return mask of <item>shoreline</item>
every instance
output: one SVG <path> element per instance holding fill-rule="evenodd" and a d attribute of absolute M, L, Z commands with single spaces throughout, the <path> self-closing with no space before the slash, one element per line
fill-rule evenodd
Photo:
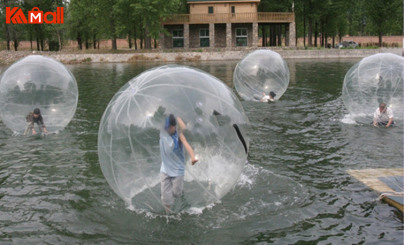
<path fill-rule="evenodd" d="M 8 65 L 28 55 L 42 55 L 51 57 L 65 64 L 90 63 L 132 63 L 148 61 L 165 62 L 207 61 L 241 60 L 247 53 L 257 49 L 253 48 L 249 48 L 241 50 L 203 51 L 183 51 L 175 52 L 171 50 L 164 51 L 140 52 L 126 52 L 119 50 L 123 53 L 78 53 L 66 51 L 59 52 L 39 51 L 0 51 L 0 64 Z M 404 48 L 390 48 L 368 49 L 311 49 L 307 50 L 293 49 L 267 48 L 270 50 L 277 52 L 285 59 L 333 59 L 356 58 L 363 58 L 367 56 L 379 53 L 391 53 L 402 56 L 404 52 Z"/>

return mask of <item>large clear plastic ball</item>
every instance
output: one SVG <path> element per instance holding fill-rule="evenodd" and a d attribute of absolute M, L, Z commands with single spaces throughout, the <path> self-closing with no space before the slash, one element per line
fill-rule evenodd
<path fill-rule="evenodd" d="M 1 78 L 0 85 L 0 117 L 5 125 L 15 133 L 23 134 L 27 127 L 27 115 L 36 108 L 39 108 L 45 125 L 49 133 L 60 131 L 66 127 L 73 117 L 77 106 L 78 96 L 78 92 L 76 80 L 70 71 L 61 63 L 51 58 L 38 55 L 32 55 L 24 58 L 11 65 L 4 73 Z"/>
<path fill-rule="evenodd" d="M 384 103 L 393 110 L 394 120 L 402 120 L 404 107 L 403 102 L 403 88 L 404 66 L 404 58 L 390 53 L 381 53 L 366 57 L 359 62 L 352 66 L 345 76 L 342 91 L 342 99 L 352 118 L 358 122 L 369 123 L 372 121 L 373 115 L 380 103 Z"/>
<path fill-rule="evenodd" d="M 278 100 L 285 92 L 289 84 L 290 75 L 287 63 L 285 61 L 280 54 L 270 50 L 256 50 L 246 55 L 236 66 L 233 76 L 233 80 L 236 90 L 242 99 L 252 101 L 260 101 L 264 95 L 268 96 L 271 91 L 275 95 L 273 99 Z"/>
<path fill-rule="evenodd" d="M 249 123 L 241 104 L 233 92 L 223 83 L 215 77 L 204 72 L 190 67 L 175 65 L 167 65 L 148 70 L 133 78 L 117 92 L 108 105 L 101 120 L 98 136 L 98 150 L 99 160 L 103 174 L 111 187 L 131 208 L 159 213 L 165 211 L 161 201 L 160 181 L 159 177 L 162 159 L 160 154 L 159 139 L 160 132 L 163 132 L 167 115 L 171 114 L 182 119 L 186 125 L 185 136 L 199 160 L 195 165 L 191 165 L 189 155 L 185 153 L 186 159 L 184 190 L 184 196 L 177 199 L 172 211 L 177 212 L 192 207 L 202 207 L 219 200 L 233 188 L 243 169 L 247 157 L 248 139 L 245 135 L 245 128 Z"/>

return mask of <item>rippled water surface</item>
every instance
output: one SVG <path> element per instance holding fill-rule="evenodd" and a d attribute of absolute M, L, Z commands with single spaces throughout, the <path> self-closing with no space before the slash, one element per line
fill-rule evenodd
<path fill-rule="evenodd" d="M 291 82 L 288 89 L 280 101 L 271 104 L 242 102 L 251 123 L 249 134 L 251 141 L 249 162 L 233 191 L 226 195 L 219 204 L 200 210 L 194 210 L 167 217 L 128 210 L 107 183 L 98 165 L 97 146 L 98 125 L 103 112 L 115 92 L 131 78 L 149 68 L 157 66 L 163 63 L 129 64 L 84 64 L 68 66 L 78 80 L 79 100 L 76 115 L 66 129 L 57 135 L 50 135 L 45 138 L 15 136 L 0 122 L 0 243 L 33 244 L 262 244 L 403 244 L 403 225 L 400 213 L 388 205 L 377 200 L 378 195 L 345 172 L 349 169 L 380 168 L 394 168 L 403 166 L 403 124 L 401 120 L 396 128 L 377 129 L 370 126 L 345 123 L 346 110 L 341 99 L 341 91 L 344 74 L 357 60 L 287 60 L 291 74 Z M 232 75 L 236 62 L 202 62 L 187 64 L 209 72 L 232 87 Z"/>

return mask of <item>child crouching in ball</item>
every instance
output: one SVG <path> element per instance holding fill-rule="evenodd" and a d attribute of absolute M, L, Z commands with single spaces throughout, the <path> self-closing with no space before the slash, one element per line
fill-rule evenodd
<path fill-rule="evenodd" d="M 27 126 L 25 131 L 24 134 L 25 135 L 29 134 L 31 131 L 32 135 L 36 135 L 36 131 L 34 127 L 34 124 L 37 123 L 40 131 L 42 133 L 48 133 L 45 125 L 39 108 L 35 108 L 33 112 L 31 112 L 26 116 Z"/>

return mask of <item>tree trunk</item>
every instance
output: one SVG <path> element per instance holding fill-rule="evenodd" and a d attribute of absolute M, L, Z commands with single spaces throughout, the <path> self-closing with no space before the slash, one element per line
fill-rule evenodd
<path fill-rule="evenodd" d="M 18 47 L 19 43 L 17 36 L 17 34 L 15 28 L 13 28 L 13 35 L 14 49 L 16 51 L 18 51 Z"/>
<path fill-rule="evenodd" d="M 269 44 L 270 46 L 274 46 L 274 33 L 275 35 L 274 30 L 274 28 L 272 24 L 270 24 L 269 29 L 270 36 L 269 37 Z"/>
<path fill-rule="evenodd" d="M 18 51 L 18 47 L 19 43 L 17 39 L 14 39 L 14 50 L 17 51 Z"/>
<path fill-rule="evenodd" d="M 158 39 L 154 38 L 154 49 L 157 49 L 157 40 Z"/>
<path fill-rule="evenodd" d="M 30 32 L 30 42 L 31 52 L 33 49 L 33 41 L 32 32 Z"/>
<path fill-rule="evenodd" d="M 312 21 L 311 17 L 309 18 L 308 19 L 308 46 L 311 47 L 312 47 Z"/>
<path fill-rule="evenodd" d="M 10 50 L 10 33 L 9 28 L 7 24 L 5 24 L 6 34 L 7 46 L 7 50 Z"/>
<path fill-rule="evenodd" d="M 282 26 L 280 25 L 279 24 L 277 30 L 278 28 L 278 46 L 281 47 L 282 45 Z"/>
<path fill-rule="evenodd" d="M 97 47 L 97 41 L 95 31 L 93 34 L 93 49 L 96 49 Z"/>
<path fill-rule="evenodd" d="M 56 32 L 58 40 L 59 48 L 58 46 L 58 51 L 61 51 L 62 49 L 62 45 L 61 36 L 58 30 L 56 30 Z"/>
<path fill-rule="evenodd" d="M 315 25 L 315 31 L 314 29 L 315 41 L 314 46 L 317 47 L 318 39 L 317 23 L 317 22 L 316 20 Z"/>
<path fill-rule="evenodd" d="M 88 39 L 89 38 L 85 38 L 85 46 L 86 50 L 88 50 L 90 45 Z"/>
<path fill-rule="evenodd" d="M 151 44 L 151 39 L 150 34 L 147 26 L 145 29 L 145 49 L 151 49 L 152 45 Z"/>
<path fill-rule="evenodd" d="M 265 26 L 262 26 L 262 46 L 265 47 L 266 45 L 266 41 L 265 43 L 266 40 L 264 39 L 266 39 Z"/>
<path fill-rule="evenodd" d="M 78 45 L 79 50 L 82 50 L 82 44 L 81 33 L 79 32 L 77 32 L 77 37 L 76 38 Z"/>
<path fill-rule="evenodd" d="M 115 24 L 113 19 L 112 18 L 110 23 L 111 27 L 112 40 L 112 48 L 113 50 L 117 50 L 117 40 L 116 31 Z"/>
<path fill-rule="evenodd" d="M 128 41 L 129 49 L 132 49 L 132 45 L 131 34 L 132 33 L 128 32 Z"/>
<path fill-rule="evenodd" d="M 303 6 L 303 25 L 304 25 L 303 30 L 304 34 L 303 32 L 303 43 L 305 48 L 306 46 L 306 19 L 305 6 Z M 297 35 L 296 36 L 297 38 Z"/>
<path fill-rule="evenodd" d="M 144 34 L 144 30 L 141 31 L 140 44 L 140 49 L 143 49 L 143 42 Z"/>
<path fill-rule="evenodd" d="M 321 34 L 320 43 L 321 47 L 325 47 L 324 42 L 324 28 L 322 20 L 320 23 Z"/>
<path fill-rule="evenodd" d="M 41 51 L 44 51 L 44 42 L 42 30 L 40 30 L 40 38 L 39 36 L 40 41 L 40 45 Z"/>
<path fill-rule="evenodd" d="M 40 47 L 38 35 L 36 38 L 37 50 L 40 51 Z"/>
<path fill-rule="evenodd" d="M 277 46 L 277 26 L 275 25 L 273 25 L 273 31 L 272 29 L 273 35 L 272 46 Z"/>
<path fill-rule="evenodd" d="M 112 48 L 113 50 L 117 50 L 117 39 L 115 35 L 114 35 L 112 39 Z"/>
<path fill-rule="evenodd" d="M 378 36 L 379 43 L 379 47 L 382 47 L 382 31 L 379 31 Z"/>
<path fill-rule="evenodd" d="M 134 42 L 135 50 L 139 49 L 138 48 L 137 41 L 137 30 L 136 32 L 137 28 L 136 30 L 136 24 L 134 24 Z"/>
<path fill-rule="evenodd" d="M 272 26 L 273 25 L 269 24 L 268 31 L 268 36 L 267 43 L 268 41 L 268 46 L 272 46 L 272 33 L 273 35 L 272 30 Z"/>

